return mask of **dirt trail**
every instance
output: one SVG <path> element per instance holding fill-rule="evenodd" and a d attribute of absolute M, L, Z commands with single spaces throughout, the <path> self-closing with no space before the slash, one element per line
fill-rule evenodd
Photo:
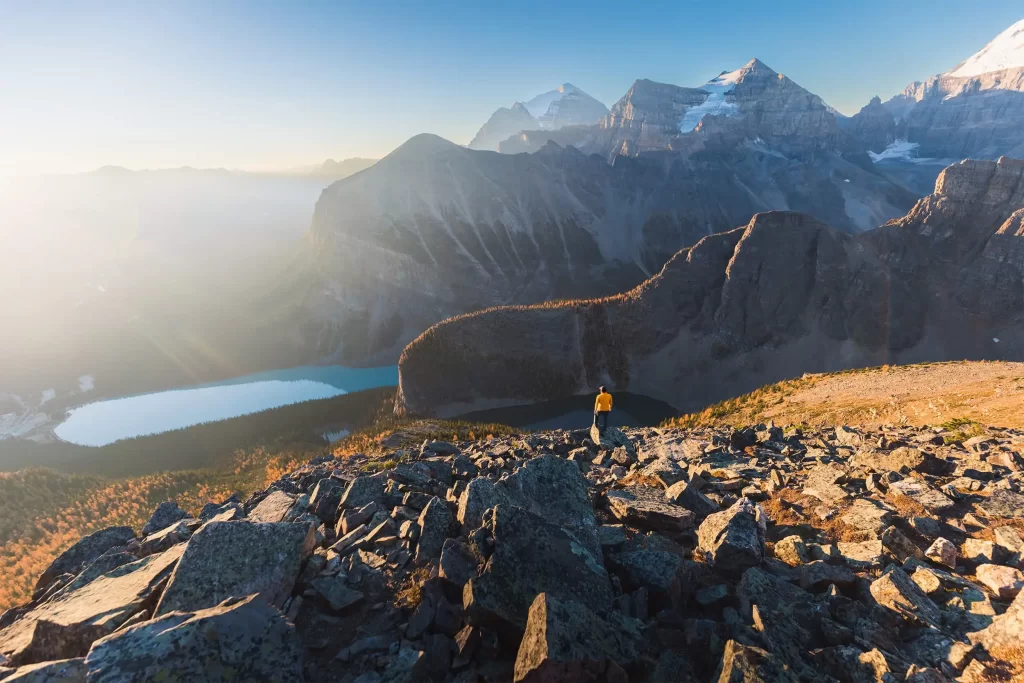
<path fill-rule="evenodd" d="M 1024 428 L 1024 362 L 969 362 L 965 361 L 888 367 L 825 375 L 808 375 L 801 379 L 781 385 L 782 391 L 769 392 L 764 389 L 754 392 L 768 405 L 757 405 L 756 416 L 763 420 L 772 419 L 779 424 L 835 424 L 839 423 L 875 426 L 883 424 L 934 425 L 958 418 L 964 418 L 992 426 Z M 754 416 L 752 400 L 734 414 Z"/>

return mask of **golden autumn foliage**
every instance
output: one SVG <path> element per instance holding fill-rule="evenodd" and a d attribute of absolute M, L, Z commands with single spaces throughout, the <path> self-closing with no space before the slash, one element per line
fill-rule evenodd
<path fill-rule="evenodd" d="M 56 556 L 83 536 L 110 526 L 131 526 L 138 532 L 161 502 L 172 499 L 194 515 L 209 501 L 219 502 L 236 492 L 243 497 L 265 486 L 324 451 L 312 452 L 302 447 L 272 452 L 263 446 L 237 452 L 229 466 L 213 469 L 167 472 L 114 480 L 93 476 L 64 474 L 40 468 L 0 474 L 0 611 L 29 599 L 35 581 Z"/>

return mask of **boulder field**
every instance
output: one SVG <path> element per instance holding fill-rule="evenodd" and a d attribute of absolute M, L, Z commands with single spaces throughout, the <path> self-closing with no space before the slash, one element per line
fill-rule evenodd
<path fill-rule="evenodd" d="M 70 547 L 43 573 L 32 601 L 0 615 L 0 681 L 345 681 L 351 683 L 513 681 L 517 682 L 778 682 L 782 681 L 943 683 L 1023 680 L 1024 672 L 1024 431 L 991 428 L 975 438 L 926 427 L 784 429 L 759 423 L 742 429 L 611 429 L 606 433 L 561 430 L 459 443 L 429 441 L 379 457 L 317 458 L 247 499 L 211 503 L 194 514 L 170 502 L 160 505 L 140 537 L 124 526 L 96 532 Z"/>

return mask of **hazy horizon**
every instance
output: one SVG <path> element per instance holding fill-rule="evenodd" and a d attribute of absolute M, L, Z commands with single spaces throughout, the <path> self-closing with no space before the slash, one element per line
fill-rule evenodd
<path fill-rule="evenodd" d="M 847 114 L 853 114 L 875 94 L 887 99 L 911 82 L 951 69 L 1021 17 L 1019 4 L 1003 0 L 984 3 L 986 11 L 962 3 L 915 0 L 894 8 L 881 0 L 831 8 L 803 0 L 781 9 L 743 0 L 706 7 L 653 3 L 625 18 L 609 3 L 518 4 L 515 12 L 460 6 L 422 7 L 414 3 L 356 7 L 314 2 L 293 5 L 185 2 L 162 8 L 116 2 L 63 4 L 0 2 L 5 19 L 0 28 L 0 62 L 16 67 L 0 71 L 6 106 L 0 110 L 0 176 L 87 172 L 108 165 L 136 170 L 188 167 L 274 172 L 350 157 L 380 158 L 417 133 L 433 133 L 464 145 L 494 110 L 570 82 L 610 106 L 640 77 L 692 87 L 757 57 Z"/>

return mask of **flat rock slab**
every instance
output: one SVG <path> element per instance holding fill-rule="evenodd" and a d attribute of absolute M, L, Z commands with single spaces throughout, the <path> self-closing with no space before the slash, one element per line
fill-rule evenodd
<path fill-rule="evenodd" d="M 290 594 L 303 561 L 313 549 L 314 531 L 311 526 L 303 523 L 254 523 L 247 521 L 209 522 L 192 536 L 157 606 L 154 616 L 158 617 L 175 611 L 188 612 L 211 608 L 230 598 L 259 594 L 270 604 L 280 605 Z"/>
<path fill-rule="evenodd" d="M 249 513 L 248 518 L 251 522 L 277 523 L 285 521 L 298 497 L 279 491 L 273 491 L 267 496 Z"/>
<path fill-rule="evenodd" d="M 908 478 L 890 484 L 887 495 L 891 496 L 900 495 L 912 499 L 934 514 L 939 514 L 951 510 L 956 503 L 943 493 L 935 489 L 922 480 Z"/>
<path fill-rule="evenodd" d="M 877 501 L 863 498 L 855 500 L 840 518 L 843 523 L 852 528 L 862 532 L 878 534 L 891 525 L 894 518 L 894 512 Z"/>
<path fill-rule="evenodd" d="M 700 526 L 697 533 L 699 548 L 706 554 L 709 564 L 720 570 L 739 573 L 748 567 L 758 566 L 763 558 L 766 534 L 765 519 L 758 519 L 761 514 L 759 508 L 748 499 L 742 498 L 725 511 L 709 515 Z"/>
<path fill-rule="evenodd" d="M 547 592 L 554 597 L 576 601 L 595 611 L 610 609 L 612 597 L 611 583 L 600 557 L 594 555 L 565 530 L 524 509 L 501 504 L 494 508 L 486 525 L 494 540 L 494 549 L 481 574 L 469 580 L 464 587 L 463 600 L 469 624 L 481 626 L 511 624 L 521 629 L 525 627 L 530 607 L 538 594 Z"/>
<path fill-rule="evenodd" d="M 820 465 L 811 470 L 807 477 L 803 491 L 805 495 L 812 496 L 828 504 L 834 504 L 847 499 L 849 495 L 837 482 L 846 477 L 846 470 L 837 464 L 831 463 L 830 464 Z"/>
<path fill-rule="evenodd" d="M 85 656 L 92 642 L 114 631 L 151 601 L 182 555 L 185 546 L 179 545 L 162 554 L 152 555 L 141 560 L 119 566 L 73 591 L 62 594 L 33 610 L 0 632 L 0 653 L 17 665 Z"/>
<path fill-rule="evenodd" d="M 881 567 L 884 560 L 884 550 L 882 542 L 878 540 L 861 542 L 839 542 L 837 546 L 840 555 L 847 564 L 856 570 L 864 570 Z"/>
<path fill-rule="evenodd" d="M 668 503 L 665 499 L 665 492 L 659 488 L 639 486 L 632 486 L 624 489 L 608 491 L 607 496 L 610 512 L 620 521 L 638 527 L 672 533 L 682 532 L 693 527 L 696 519 L 694 513 L 681 506 Z"/>
<path fill-rule="evenodd" d="M 90 683 L 121 683 L 125 681 L 273 681 L 283 683 L 300 683 L 304 680 L 302 669 L 302 645 L 293 627 L 278 611 L 255 596 L 229 601 L 212 608 L 193 612 L 176 612 L 136 625 L 96 643 L 85 660 Z"/>
<path fill-rule="evenodd" d="M 605 679 L 609 662 L 613 662 L 619 667 L 627 667 L 639 660 L 643 640 L 641 623 L 612 612 L 603 617 L 578 603 L 558 599 L 546 594 L 539 594 L 530 607 L 525 633 L 520 644 L 515 664 L 514 679 L 515 683 L 575 683 L 579 681 Z"/>
<path fill-rule="evenodd" d="M 978 503 L 977 507 L 988 516 L 996 518 L 1024 519 L 1024 495 L 1008 490 L 998 490 L 986 499 Z"/>

